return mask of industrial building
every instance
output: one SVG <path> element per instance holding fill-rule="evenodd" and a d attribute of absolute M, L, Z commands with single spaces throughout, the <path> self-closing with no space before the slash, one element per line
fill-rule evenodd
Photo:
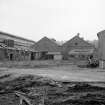
<path fill-rule="evenodd" d="M 75 59 L 84 60 L 88 58 L 89 56 L 93 56 L 94 55 L 95 47 L 91 44 L 89 43 L 79 36 L 79 34 L 76 35 L 76 36 L 66 42 L 62 45 L 62 51 L 63 59 Z"/>
<path fill-rule="evenodd" d="M 74 37 L 68 41 L 63 44 L 62 46 L 57 44 L 56 41 L 53 40 L 46 37 L 44 37 L 37 42 L 35 42 L 31 40 L 16 36 L 17 35 L 12 35 L 7 33 L 1 32 L 0 33 L 0 60 L 13 61 L 36 60 L 59 60 L 66 59 L 64 60 L 77 59 L 81 59 L 83 60 L 88 58 L 89 56 L 94 55 L 95 47 L 91 44 L 84 40 L 83 38 L 79 37 L 79 34 Z"/>
<path fill-rule="evenodd" d="M 33 60 L 35 57 L 36 51 L 30 48 L 30 45 L 31 47 L 34 43 L 35 45 L 35 42 L 31 40 L 26 39 L 24 38 L 9 34 L 4 32 L 0 32 L 0 60 L 5 60 L 3 61 L 7 60 L 5 61 L 9 60 L 12 61 L 17 60 L 15 61 L 28 60 Z"/>
<path fill-rule="evenodd" d="M 46 37 L 44 37 L 36 43 L 34 43 L 36 44 L 32 46 L 33 49 L 39 52 L 37 56 L 37 59 L 44 60 L 62 60 L 61 47 L 62 46 L 60 46 L 50 39 Z"/>

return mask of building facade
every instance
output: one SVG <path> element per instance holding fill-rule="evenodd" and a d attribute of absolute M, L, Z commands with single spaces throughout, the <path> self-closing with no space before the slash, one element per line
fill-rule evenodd
<path fill-rule="evenodd" d="M 95 48 L 95 47 L 83 39 L 84 38 L 79 37 L 79 34 L 77 35 L 62 45 L 62 51 L 63 59 L 77 59 L 81 60 L 79 59 L 83 60 L 88 59 L 89 56 L 93 56 L 93 55 Z"/>
<path fill-rule="evenodd" d="M 97 34 L 99 41 L 98 49 L 99 63 L 100 68 L 105 68 L 105 30 L 102 31 L 98 33 Z"/>
<path fill-rule="evenodd" d="M 44 60 L 61 60 L 62 58 L 61 49 L 60 51 L 61 47 L 56 44 L 55 42 L 50 39 L 46 37 L 43 37 L 42 39 L 38 41 L 35 45 L 32 46 L 33 49 L 39 52 L 38 57 L 37 55 L 37 59 Z"/>
<path fill-rule="evenodd" d="M 0 32 L 0 60 L 8 60 L 12 61 L 17 60 L 15 61 L 27 60 L 31 60 L 35 58 L 36 53 L 37 52 L 29 47 L 32 46 L 34 43 L 35 45 L 35 42 L 24 38 L 9 34 L 8 33 Z"/>

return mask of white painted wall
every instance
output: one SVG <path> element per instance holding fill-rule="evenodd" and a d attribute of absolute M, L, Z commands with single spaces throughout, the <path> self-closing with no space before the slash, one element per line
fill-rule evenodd
<path fill-rule="evenodd" d="M 54 55 L 54 60 L 62 60 L 62 55 L 61 54 L 58 54 Z"/>

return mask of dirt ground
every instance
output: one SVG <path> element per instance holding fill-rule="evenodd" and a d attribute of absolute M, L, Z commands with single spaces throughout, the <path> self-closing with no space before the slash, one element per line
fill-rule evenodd
<path fill-rule="evenodd" d="M 2 105 L 105 105 L 105 83 L 101 82 L 102 83 L 96 82 L 70 82 L 56 81 L 50 78 L 47 78 L 39 76 L 27 75 L 22 75 L 11 79 L 9 78 L 13 75 L 9 74 L 5 74 L 5 75 L 0 76 L 0 104 Z M 102 84 L 100 86 L 96 85 L 98 84 Z M 18 92 L 18 96 L 17 94 Z M 6 79 L 7 78 L 9 79 Z M 21 103 L 22 101 L 22 104 Z"/>
<path fill-rule="evenodd" d="M 21 102 L 21 97 L 16 94 L 17 92 L 23 96 L 27 99 L 22 101 L 22 105 L 105 105 L 105 70 L 104 70 L 97 68 L 80 68 L 75 65 L 72 64 L 68 65 L 59 65 L 53 66 L 37 67 L 31 68 L 27 67 L 19 68 L 14 66 L 10 67 L 1 67 L 0 70 L 0 105 L 19 105 Z M 32 104 L 30 104 L 26 102 L 30 102 Z"/>
<path fill-rule="evenodd" d="M 95 69 L 89 68 L 80 68 L 74 65 L 68 65 L 64 66 L 64 65 L 62 66 L 47 67 L 43 68 L 30 68 L 32 69 L 27 68 L 23 69 L 25 68 L 21 69 L 23 68 L 0 68 L 0 71 L 5 74 L 5 73 L 14 74 L 16 77 L 16 75 L 27 74 L 38 75 L 46 77 L 49 77 L 56 80 L 60 80 L 64 81 L 62 80 L 66 81 L 64 80 L 69 81 L 89 81 L 87 82 L 92 81 L 103 81 L 104 83 L 105 79 L 105 70 L 99 69 L 100 68 Z"/>

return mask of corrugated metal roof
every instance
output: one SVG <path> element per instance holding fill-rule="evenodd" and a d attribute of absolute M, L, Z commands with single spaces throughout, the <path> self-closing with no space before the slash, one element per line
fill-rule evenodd
<path fill-rule="evenodd" d="M 35 41 L 24 38 L 19 36 L 10 34 L 5 32 L 0 31 L 0 35 L 1 34 L 11 37 L 23 40 L 30 42 L 35 43 Z"/>

